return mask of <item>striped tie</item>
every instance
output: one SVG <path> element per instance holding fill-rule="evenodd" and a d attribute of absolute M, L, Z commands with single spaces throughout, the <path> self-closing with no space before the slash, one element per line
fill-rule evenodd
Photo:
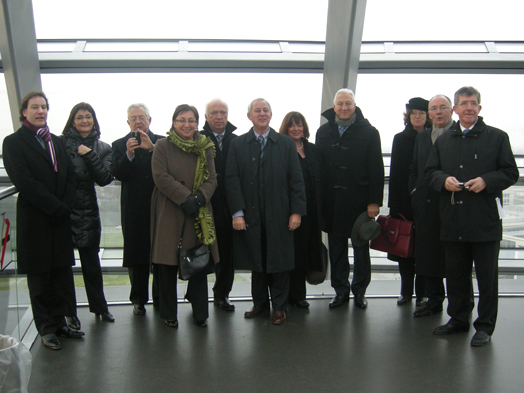
<path fill-rule="evenodd" d="M 263 157 L 264 153 L 265 142 L 266 142 L 264 137 L 262 135 L 258 136 L 258 138 L 259 141 L 261 146 L 260 157 L 261 158 Z"/>
<path fill-rule="evenodd" d="M 223 136 L 225 135 L 221 134 L 217 134 L 219 135 L 216 135 L 216 138 L 218 142 L 218 146 L 221 151 L 222 149 L 222 144 Z"/>
<path fill-rule="evenodd" d="M 35 134 L 41 137 L 45 144 L 45 148 L 49 155 L 53 164 L 53 168 L 55 172 L 58 172 L 57 167 L 57 163 L 55 150 L 49 130 L 49 129 L 46 125 L 46 127 L 38 129 Z"/>

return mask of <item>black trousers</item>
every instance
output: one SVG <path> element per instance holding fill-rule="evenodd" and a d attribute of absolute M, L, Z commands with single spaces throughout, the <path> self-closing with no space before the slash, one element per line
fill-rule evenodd
<path fill-rule="evenodd" d="M 66 326 L 65 316 L 68 310 L 68 296 L 70 292 L 70 286 L 69 282 L 72 276 L 71 267 L 60 267 L 54 269 L 48 273 L 41 273 L 37 274 L 31 273 L 27 273 L 27 280 L 33 316 L 36 328 L 41 336 L 54 333 L 60 328 Z"/>
<path fill-rule="evenodd" d="M 290 284 L 289 299 L 295 302 L 305 300 L 307 292 L 306 287 L 306 270 L 300 269 L 295 269 L 290 272 Z"/>
<path fill-rule="evenodd" d="M 355 296 L 365 295 L 366 290 L 371 280 L 371 266 L 369 250 L 369 245 L 365 245 L 360 247 L 353 247 L 354 257 L 354 266 L 352 282 L 350 287 L 349 280 L 350 268 L 348 254 L 348 238 L 334 235 L 328 234 L 329 253 L 331 265 L 331 286 L 334 288 L 337 295 L 349 295 L 350 289 Z"/>
<path fill-rule="evenodd" d="M 289 292 L 290 278 L 289 271 L 274 273 L 266 273 L 267 255 L 267 239 L 264 225 L 261 229 L 261 243 L 263 272 L 252 272 L 252 280 L 251 284 L 253 302 L 255 306 L 268 307 L 271 297 L 271 303 L 274 311 L 283 311 L 287 310 Z"/>
<path fill-rule="evenodd" d="M 401 289 L 400 294 L 404 296 L 412 296 L 414 291 L 418 299 L 425 297 L 426 295 L 424 277 L 417 275 L 415 277 L 415 258 L 400 258 L 398 261 L 399 267 L 399 271 L 401 278 Z"/>
<path fill-rule="evenodd" d="M 425 291 L 428 298 L 428 306 L 433 307 L 437 307 L 442 306 L 446 293 L 442 277 L 423 276 L 425 284 Z M 418 274 L 417 277 L 421 277 Z"/>
<path fill-rule="evenodd" d="M 216 234 L 220 258 L 220 262 L 216 265 L 216 280 L 213 288 L 214 296 L 217 297 L 228 297 L 233 285 L 235 272 L 232 255 L 232 248 L 233 228 L 216 228 Z"/>
<path fill-rule="evenodd" d="M 158 281 L 158 265 L 152 263 L 152 266 L 144 264 L 130 267 L 128 267 L 128 271 L 131 287 L 129 300 L 134 304 L 144 304 L 148 303 L 149 297 L 149 277 L 150 271 L 152 268 L 153 276 L 153 283 L 152 290 L 153 300 L 155 303 L 159 296 Z"/>
<path fill-rule="evenodd" d="M 160 314 L 161 318 L 171 321 L 177 320 L 177 305 L 178 301 L 177 290 L 177 276 L 178 266 L 174 266 L 159 264 L 157 265 L 158 271 L 159 297 L 160 305 Z M 185 297 L 191 304 L 195 321 L 201 321 L 205 320 L 209 317 L 208 306 L 208 295 L 207 276 L 204 276 L 188 280 L 187 291 Z"/>
<path fill-rule="evenodd" d="M 98 247 L 86 247 L 78 249 L 82 268 L 82 271 L 90 312 L 100 314 L 106 312 L 108 309 L 103 289 L 103 278 L 100 263 Z M 76 295 L 73 280 L 73 294 L 69 296 L 69 309 L 74 308 L 74 313 L 68 312 L 67 316 L 76 316 Z"/>
<path fill-rule="evenodd" d="M 491 335 L 495 328 L 498 309 L 498 258 L 500 247 L 500 241 L 492 241 L 488 242 L 445 242 L 446 268 L 446 280 L 448 296 L 448 313 L 454 322 L 463 325 L 469 325 L 470 317 L 475 304 L 471 295 L 472 291 L 472 268 L 474 262 L 479 291 L 478 316 L 473 325 L 477 331 L 483 331 Z"/>

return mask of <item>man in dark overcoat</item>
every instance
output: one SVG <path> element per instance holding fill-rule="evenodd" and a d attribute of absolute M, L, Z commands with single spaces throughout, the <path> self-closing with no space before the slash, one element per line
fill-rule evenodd
<path fill-rule="evenodd" d="M 286 135 L 280 134 L 268 126 L 272 117 L 271 107 L 266 100 L 261 98 L 253 100 L 248 108 L 248 117 L 254 126 L 246 133 L 232 141 L 226 167 L 226 190 L 229 207 L 233 215 L 234 243 L 234 260 L 236 269 L 252 270 L 252 286 L 253 308 L 245 313 L 246 318 L 254 317 L 269 308 L 270 292 L 273 311 L 272 323 L 279 325 L 285 321 L 289 290 L 289 273 L 294 267 L 294 241 L 293 232 L 300 224 L 302 215 L 306 214 L 305 188 L 301 169 L 293 140 Z"/>
<path fill-rule="evenodd" d="M 218 185 L 211 199 L 220 261 L 216 268 L 216 280 L 213 288 L 214 296 L 214 303 L 226 311 L 232 311 L 236 308 L 229 300 L 229 295 L 234 281 L 233 246 L 233 233 L 231 215 L 226 201 L 225 177 L 226 162 L 231 142 L 237 137 L 234 133 L 236 127 L 228 121 L 228 105 L 220 99 L 215 99 L 207 104 L 205 115 L 206 120 L 202 134 L 210 138 L 215 145 L 216 154 L 214 159 Z"/>
<path fill-rule="evenodd" d="M 356 107 L 354 93 L 348 89 L 341 89 L 334 95 L 334 108 L 326 110 L 322 115 L 329 121 L 318 129 L 316 136 L 316 144 L 323 158 L 324 192 L 322 230 L 328 233 L 329 253 L 331 264 L 331 284 L 337 294 L 329 304 L 330 308 L 338 307 L 349 300 L 350 288 L 353 293 L 356 307 L 367 308 L 365 293 L 371 279 L 371 267 L 369 249 L 369 244 L 357 247 L 353 245 L 354 259 L 354 269 L 351 287 L 349 281 L 350 268 L 348 257 L 348 243 L 354 223 L 359 215 L 365 211 L 372 219 L 378 215 L 383 202 L 384 171 L 379 132 L 364 118 L 360 108 Z"/>
<path fill-rule="evenodd" d="M 130 105 L 127 111 L 128 118 L 127 122 L 131 130 L 128 135 L 113 142 L 113 172 L 117 180 L 121 181 L 121 216 L 124 245 L 123 266 L 128 268 L 131 285 L 130 300 L 134 305 L 133 311 L 135 315 L 144 315 L 146 311 L 144 306 L 149 300 L 150 242 L 150 221 L 151 197 L 154 187 L 151 166 L 151 159 L 156 141 L 164 137 L 152 133 L 149 128 L 151 119 L 148 108 L 142 103 Z M 157 298 L 155 278 L 155 268 L 153 265 L 153 302 Z"/>
<path fill-rule="evenodd" d="M 410 171 L 409 187 L 414 214 L 416 231 L 415 244 L 416 274 L 424 280 L 426 294 L 428 301 L 414 312 L 415 317 L 425 317 L 442 311 L 445 297 L 445 290 L 443 280 L 445 276 L 445 265 L 444 246 L 440 238 L 440 224 L 439 207 L 440 193 L 428 186 L 428 182 L 424 176 L 424 170 L 432 147 L 436 139 L 455 124 L 452 118 L 452 102 L 446 95 L 436 95 L 429 102 L 428 113 L 433 125 L 416 136 L 412 167 Z"/>
<path fill-rule="evenodd" d="M 6 137 L 3 142 L 3 157 L 4 165 L 10 179 L 19 192 L 17 200 L 17 253 L 18 273 L 26 274 L 34 321 L 44 346 L 51 349 L 60 349 L 60 343 L 56 337 L 79 338 L 83 336 L 84 332 L 71 330 L 66 324 L 67 298 L 73 277 L 71 267 L 74 263 L 74 258 L 70 214 L 75 195 L 75 173 L 62 141 L 50 132 L 47 124 L 48 102 L 44 92 L 31 92 L 22 99 L 20 110 L 20 120 L 23 126 L 14 133 Z"/>
<path fill-rule="evenodd" d="M 463 87 L 456 92 L 454 98 L 454 110 L 459 117 L 459 122 L 453 128 L 436 139 L 424 172 L 430 186 L 440 192 L 441 239 L 445 246 L 446 270 L 446 281 L 448 296 L 448 313 L 451 318 L 446 324 L 435 328 L 433 333 L 437 335 L 446 335 L 458 332 L 468 332 L 470 327 L 470 317 L 475 305 L 471 296 L 472 286 L 472 268 L 474 263 L 479 290 L 478 317 L 474 322 L 476 332 L 471 341 L 471 346 L 482 346 L 488 344 L 495 328 L 498 306 L 498 257 L 502 238 L 503 198 L 501 192 L 517 182 L 519 174 L 507 133 L 499 129 L 486 125 L 479 113 L 481 109 L 479 92 L 472 87 Z"/>

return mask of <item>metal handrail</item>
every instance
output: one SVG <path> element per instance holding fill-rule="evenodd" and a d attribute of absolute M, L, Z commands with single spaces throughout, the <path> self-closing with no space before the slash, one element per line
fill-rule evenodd
<path fill-rule="evenodd" d="M 15 194 L 19 192 L 18 191 L 16 187 L 14 186 L 12 186 L 0 191 L 0 201 Z"/>

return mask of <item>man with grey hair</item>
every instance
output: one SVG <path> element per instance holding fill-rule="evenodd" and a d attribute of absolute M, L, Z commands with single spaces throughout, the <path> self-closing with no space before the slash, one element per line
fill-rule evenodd
<path fill-rule="evenodd" d="M 289 290 L 289 273 L 294 267 L 294 240 L 293 231 L 301 224 L 301 216 L 306 214 L 305 188 L 301 168 L 296 151 L 296 146 L 290 137 L 278 133 L 269 126 L 272 116 L 271 107 L 266 100 L 260 98 L 252 101 L 248 107 L 248 117 L 254 125 L 249 131 L 232 141 L 226 167 L 226 185 L 227 199 L 232 216 L 232 224 L 234 231 L 233 247 L 235 268 L 252 271 L 252 287 L 253 307 L 243 315 L 247 318 L 252 318 L 269 309 L 270 301 L 273 308 L 272 324 L 279 325 L 285 322 Z"/>
<path fill-rule="evenodd" d="M 216 268 L 216 280 L 213 288 L 214 296 L 214 303 L 222 309 L 228 311 L 233 311 L 236 307 L 229 301 L 229 296 L 234 280 L 234 268 L 232 255 L 233 239 L 233 232 L 230 212 L 227 205 L 225 185 L 225 168 L 231 142 L 237 137 L 234 133 L 236 127 L 228 121 L 228 105 L 220 99 L 214 99 L 207 104 L 205 115 L 206 121 L 201 133 L 211 139 L 215 145 L 215 168 L 217 176 L 218 185 L 211 199 L 213 210 L 215 228 L 220 257 L 220 261 Z"/>
<path fill-rule="evenodd" d="M 331 285 L 337 294 L 329 304 L 330 308 L 338 307 L 349 300 L 350 288 L 353 293 L 355 306 L 366 309 L 368 303 L 365 297 L 365 292 L 371 280 L 371 267 L 369 249 L 369 243 L 361 245 L 352 244 L 354 256 L 354 269 L 351 287 L 349 281 L 350 268 L 348 256 L 348 242 L 355 222 L 360 215 L 365 214 L 371 218 L 376 217 L 383 202 L 384 171 L 379 132 L 364 117 L 361 110 L 356 105 L 353 91 L 341 88 L 334 97 L 334 106 L 321 114 L 329 121 L 318 129 L 316 136 L 316 144 L 323 158 L 324 180 L 323 188 L 324 194 L 322 230 L 328 233 L 329 251 L 331 266 Z"/>
<path fill-rule="evenodd" d="M 414 155 L 410 173 L 409 187 L 411 191 L 416 230 L 415 245 L 416 275 L 424 279 L 426 295 L 429 300 L 414 312 L 414 317 L 425 317 L 442 311 L 442 305 L 445 298 L 445 292 L 443 280 L 446 268 L 443 244 L 440 239 L 440 226 L 439 205 L 440 193 L 429 187 L 424 175 L 425 166 L 431 150 L 436 139 L 456 124 L 452 119 L 453 112 L 451 100 L 446 95 L 436 95 L 430 101 L 428 107 L 428 114 L 433 123 L 431 127 L 418 134 L 415 141 Z"/>
<path fill-rule="evenodd" d="M 504 215 L 502 208 L 502 191 L 516 183 L 519 173 L 507 134 L 502 130 L 486 125 L 480 115 L 480 93 L 472 87 L 463 87 L 455 93 L 453 108 L 460 122 L 437 138 L 426 165 L 424 173 L 431 187 L 440 193 L 441 239 L 444 243 L 446 263 L 446 281 L 448 296 L 448 313 L 451 318 L 447 323 L 434 329 L 433 334 L 446 335 L 458 332 L 468 332 L 470 327 L 470 317 L 474 307 L 472 296 L 472 268 L 474 263 L 479 289 L 478 318 L 473 322 L 476 332 L 471 341 L 471 346 L 483 346 L 488 344 L 495 328 L 498 306 L 498 258 L 502 233 L 502 219 Z"/>
<path fill-rule="evenodd" d="M 117 180 L 121 181 L 121 211 L 122 231 L 124 239 L 123 267 L 127 267 L 131 284 L 130 299 L 134 306 L 133 311 L 134 315 L 144 315 L 146 311 L 144 306 L 149 299 L 150 241 L 150 213 L 151 197 L 154 186 L 151 167 L 151 159 L 155 144 L 157 140 L 165 137 L 151 133 L 150 128 L 151 119 L 148 108 L 142 103 L 130 105 L 127 112 L 128 118 L 127 122 L 131 131 L 124 137 L 113 142 L 113 172 Z M 156 296 L 155 274 L 153 274 L 153 301 L 156 302 Z"/>

